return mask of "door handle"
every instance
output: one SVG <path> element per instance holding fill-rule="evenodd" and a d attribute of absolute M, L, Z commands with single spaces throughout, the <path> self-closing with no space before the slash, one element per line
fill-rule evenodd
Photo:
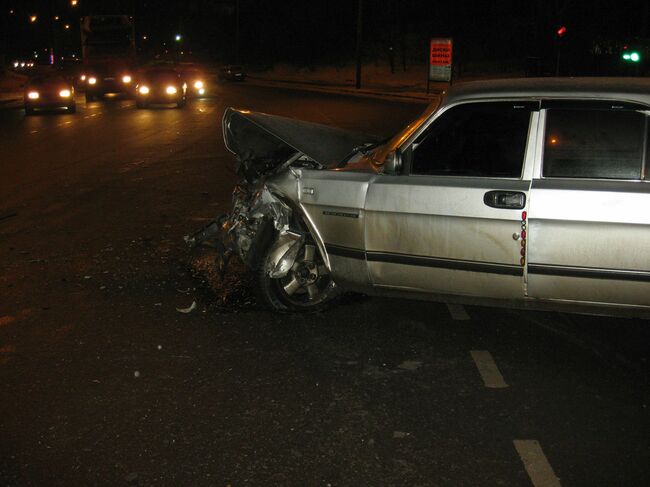
<path fill-rule="evenodd" d="M 502 191 L 496 190 L 486 192 L 483 199 L 485 204 L 490 207 L 502 209 L 522 209 L 525 207 L 526 199 L 525 193 L 513 191 Z"/>

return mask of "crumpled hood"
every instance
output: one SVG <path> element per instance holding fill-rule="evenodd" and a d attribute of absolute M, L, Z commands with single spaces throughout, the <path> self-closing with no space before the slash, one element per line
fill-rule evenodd
<path fill-rule="evenodd" d="M 302 153 L 323 166 L 327 166 L 339 162 L 355 148 L 365 143 L 378 141 L 377 137 L 360 134 L 320 124 L 261 113 L 229 108 L 224 112 L 223 125 L 224 140 L 227 148 L 237 156 L 238 162 L 237 172 L 250 182 L 266 172 L 283 163 L 296 153 Z"/>

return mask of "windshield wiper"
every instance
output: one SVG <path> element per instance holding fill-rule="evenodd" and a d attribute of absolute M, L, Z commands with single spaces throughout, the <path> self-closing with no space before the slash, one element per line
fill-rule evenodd
<path fill-rule="evenodd" d="M 337 168 L 341 168 L 345 166 L 349 161 L 352 157 L 359 153 L 365 155 L 369 152 L 377 147 L 382 145 L 389 141 L 391 137 L 385 138 L 375 142 L 368 142 L 358 146 L 354 147 L 350 153 L 342 159 L 340 163 L 337 166 Z"/>

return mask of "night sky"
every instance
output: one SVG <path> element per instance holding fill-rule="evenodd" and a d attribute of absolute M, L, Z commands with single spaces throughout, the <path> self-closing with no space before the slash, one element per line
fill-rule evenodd
<path fill-rule="evenodd" d="M 550 60 L 557 47 L 556 30 L 564 24 L 568 32 L 562 41 L 565 52 L 575 66 L 586 63 L 595 43 L 605 41 L 629 42 L 635 38 L 649 37 L 650 3 L 646 0 L 608 1 L 498 0 L 492 2 L 461 0 L 450 2 L 379 0 L 363 0 L 363 51 L 366 62 L 384 62 L 393 54 L 398 62 L 416 63 L 425 60 L 427 38 L 453 36 L 456 50 L 466 64 L 501 63 L 533 57 Z M 45 21 L 49 10 L 61 20 L 52 24 L 56 44 L 65 56 L 78 51 L 78 18 L 89 13 L 128 13 L 134 15 L 139 51 L 145 57 L 169 49 L 183 49 L 217 61 L 235 61 L 236 0 L 211 0 L 156 1 L 120 0 L 112 1 L 82 0 L 73 8 L 68 0 L 2 0 L 3 49 L 9 57 L 28 56 L 32 51 L 47 48 L 50 27 Z M 303 1 L 281 0 L 240 0 L 241 61 L 261 66 L 284 62 L 307 66 L 318 64 L 344 64 L 354 59 L 358 0 Z M 182 45 L 173 43 L 175 33 L 183 34 Z M 30 23 L 28 17 L 34 13 L 40 17 L 36 23 Z M 61 27 L 66 23 L 72 26 L 67 31 Z"/>

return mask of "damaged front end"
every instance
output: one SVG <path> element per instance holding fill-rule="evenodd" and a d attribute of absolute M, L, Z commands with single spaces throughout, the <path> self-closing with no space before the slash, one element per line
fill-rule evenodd
<path fill-rule="evenodd" d="M 313 239 L 300 208 L 298 189 L 301 169 L 326 169 L 335 166 L 357 146 L 373 138 L 322 125 L 242 110 L 226 109 L 223 121 L 224 140 L 227 148 L 236 156 L 236 171 L 241 180 L 234 189 L 232 211 L 186 240 L 192 244 L 206 243 L 218 249 L 220 256 L 219 269 L 223 275 L 231 254 L 237 254 L 248 267 L 258 272 L 262 280 L 268 280 L 266 294 L 267 302 L 277 309 L 304 307 L 323 302 L 333 287 L 325 261 Z"/>

